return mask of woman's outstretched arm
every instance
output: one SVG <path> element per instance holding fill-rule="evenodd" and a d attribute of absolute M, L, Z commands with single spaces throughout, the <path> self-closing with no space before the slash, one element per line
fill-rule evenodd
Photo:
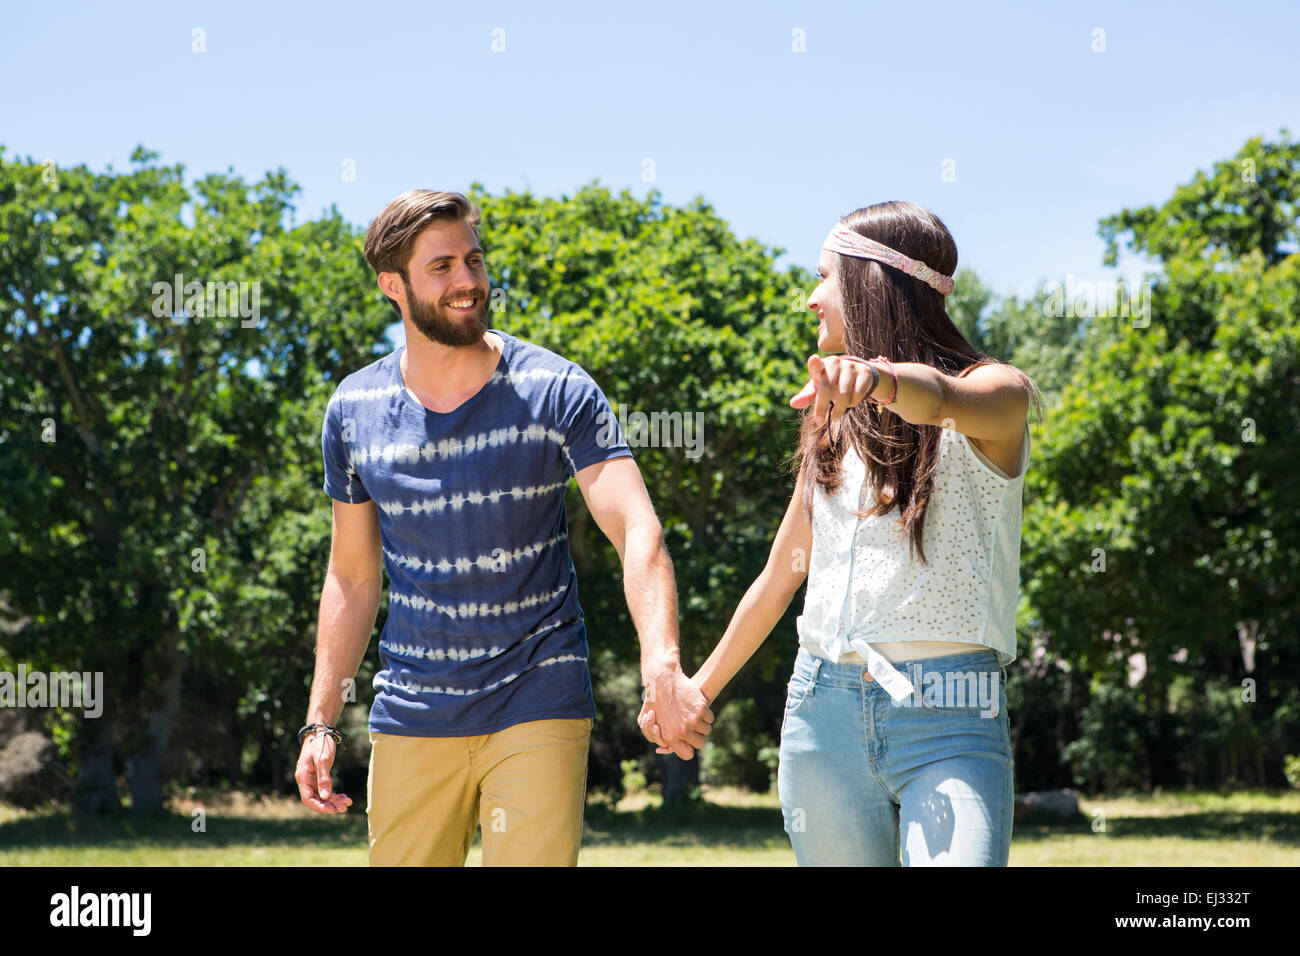
<path fill-rule="evenodd" d="M 1019 445 L 1028 413 L 1029 393 L 1020 374 L 1005 364 L 984 365 L 963 376 L 950 376 L 921 363 L 889 364 L 842 355 L 829 357 L 811 356 L 808 361 L 809 381 L 789 403 L 796 409 L 814 404 L 814 417 L 820 424 L 826 420 L 828 409 L 832 432 L 837 434 L 838 424 L 847 408 L 863 403 L 868 395 L 884 401 L 894 392 L 893 377 L 897 375 L 897 390 L 889 410 L 911 424 L 948 427 L 973 438 Z M 880 372 L 873 380 L 872 365 Z"/>

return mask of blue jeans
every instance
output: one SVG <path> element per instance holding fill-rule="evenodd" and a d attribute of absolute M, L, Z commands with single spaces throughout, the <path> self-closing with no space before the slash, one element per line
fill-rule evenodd
<path fill-rule="evenodd" d="M 1005 866 L 1008 861 L 1013 814 L 1013 762 L 1004 685 L 996 652 L 986 649 L 893 665 L 917 686 L 917 693 L 899 707 L 876 681 L 865 681 L 865 665 L 823 660 L 800 648 L 789 686 L 781 735 L 778 788 L 785 825 L 799 865 L 877 866 L 922 865 Z"/>

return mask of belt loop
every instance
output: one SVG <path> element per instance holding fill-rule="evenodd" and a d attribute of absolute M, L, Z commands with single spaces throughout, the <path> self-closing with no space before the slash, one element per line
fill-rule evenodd
<path fill-rule="evenodd" d="M 811 681 L 815 686 L 823 661 L 821 657 L 816 657 L 813 664 L 813 671 L 811 677 Z"/>

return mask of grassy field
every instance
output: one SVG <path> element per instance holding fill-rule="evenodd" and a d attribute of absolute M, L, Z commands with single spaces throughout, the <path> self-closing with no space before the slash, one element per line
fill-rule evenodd
<path fill-rule="evenodd" d="M 0 805 L 0 866 L 61 865 L 122 866 L 218 865 L 223 866 L 363 866 L 367 864 L 365 810 L 358 804 L 344 816 L 319 816 L 304 810 L 296 800 L 215 795 L 174 800 L 170 812 L 159 817 L 136 819 L 129 814 L 107 819 L 78 820 L 62 810 L 22 811 Z M 1009 863 L 1014 866 L 1091 865 L 1120 866 L 1300 866 L 1300 792 L 1245 792 L 1224 794 L 1183 792 L 1081 801 L 1086 816 L 1073 823 L 1017 824 Z M 704 803 L 686 815 L 669 814 L 650 793 L 629 797 L 616 806 L 592 800 L 588 808 L 580 866 L 792 866 L 794 862 L 775 796 L 716 790 L 706 793 Z M 195 833 L 193 810 L 204 809 L 206 830 Z M 477 839 L 468 864 L 480 864 Z"/>

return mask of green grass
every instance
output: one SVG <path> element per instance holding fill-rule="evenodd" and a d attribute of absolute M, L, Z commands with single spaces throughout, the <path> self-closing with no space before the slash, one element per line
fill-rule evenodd
<path fill-rule="evenodd" d="M 108 818 L 79 819 L 59 808 L 25 812 L 0 805 L 0 866 L 59 865 L 120 866 L 262 866 L 367 865 L 366 820 L 360 804 L 341 816 L 315 815 L 293 800 L 211 796 L 174 800 L 169 813 L 139 819 L 128 813 Z M 1014 830 L 1010 862 L 1014 866 L 1084 865 L 1133 866 L 1300 865 L 1300 792 L 1253 792 L 1225 794 L 1183 792 L 1082 800 L 1085 817 L 1070 823 L 1021 823 Z M 616 806 L 594 800 L 588 805 L 580 866 L 662 865 L 780 866 L 794 864 L 776 797 L 716 789 L 687 814 L 666 812 L 653 794 L 629 797 Z M 193 809 L 204 807 L 206 831 L 193 832 Z M 477 839 L 468 864 L 481 863 Z"/>
<path fill-rule="evenodd" d="M 1017 825 L 1014 831 L 1010 865 L 1169 866 L 1295 866 L 1300 863 L 1300 791 L 1243 791 L 1224 794 L 1205 792 L 1169 792 L 1103 799 L 1080 799 L 1086 819 L 1073 824 Z"/>

